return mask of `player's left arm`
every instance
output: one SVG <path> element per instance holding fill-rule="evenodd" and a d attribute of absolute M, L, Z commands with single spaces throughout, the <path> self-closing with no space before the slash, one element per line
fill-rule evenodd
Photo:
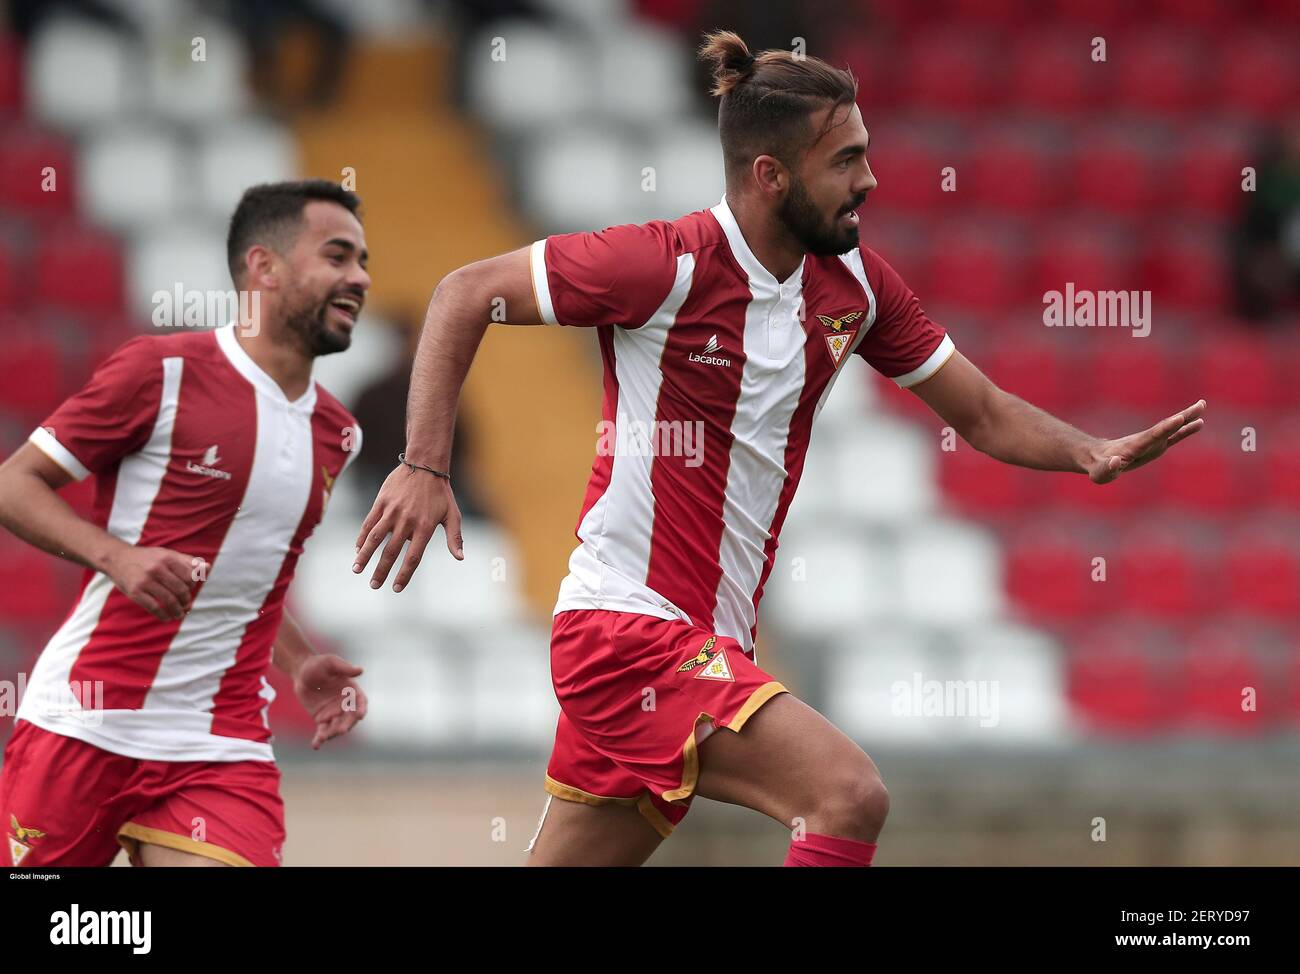
<path fill-rule="evenodd" d="M 1201 430 L 1206 403 L 1203 399 L 1141 431 L 1110 440 L 1089 435 L 999 387 L 958 351 L 954 351 L 947 362 L 929 377 L 909 388 L 975 449 L 1004 462 L 1035 469 L 1086 473 L 1094 483 L 1107 483 L 1122 474 L 1159 458 L 1168 448 Z"/>
<path fill-rule="evenodd" d="M 316 653 L 291 615 L 285 610 L 273 646 L 272 663 L 293 680 L 295 695 L 316 722 L 316 731 L 312 741 L 314 750 L 330 739 L 347 732 L 366 715 L 367 698 L 354 679 L 364 671 L 336 655 Z"/>

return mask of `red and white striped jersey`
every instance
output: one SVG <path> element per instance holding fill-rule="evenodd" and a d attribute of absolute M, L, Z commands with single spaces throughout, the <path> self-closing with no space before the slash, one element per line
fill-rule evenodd
<path fill-rule="evenodd" d="M 801 475 L 812 426 L 847 358 L 855 353 L 904 388 L 932 376 L 955 351 L 950 337 L 921 310 L 918 300 L 891 267 L 864 245 L 842 256 L 807 257 L 786 281 L 778 281 L 752 254 L 725 199 L 719 205 L 677 219 L 548 237 L 531 245 L 531 270 L 535 295 L 544 322 L 597 327 L 604 369 L 603 431 L 593 468 L 577 527 L 578 544 L 554 610 L 605 609 L 684 619 L 753 647 L 758 606 L 774 562 L 779 533 Z"/>
<path fill-rule="evenodd" d="M 302 397 L 290 402 L 277 382 L 247 355 L 229 325 L 211 331 L 135 337 L 121 346 L 98 368 L 86 386 L 57 409 L 28 439 L 78 480 L 95 474 L 94 523 L 132 545 L 170 548 L 206 561 L 189 612 L 179 621 L 160 621 L 126 597 L 103 573 L 87 570 L 75 606 L 44 648 L 16 716 L 44 728 L 132 758 L 162 760 L 273 760 L 266 714 L 274 694 L 265 678 L 288 587 L 304 544 L 321 517 L 335 480 L 360 450 L 361 433 L 352 415 L 314 380 Z"/>

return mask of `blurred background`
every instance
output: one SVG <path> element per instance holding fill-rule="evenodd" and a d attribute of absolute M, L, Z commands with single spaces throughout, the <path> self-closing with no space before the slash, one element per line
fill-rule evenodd
<path fill-rule="evenodd" d="M 13 0 L 0 20 L 0 452 L 5 456 L 124 339 L 149 330 L 156 291 L 226 289 L 224 226 L 242 190 L 255 183 L 310 176 L 349 181 L 362 198 L 374 286 L 351 350 L 318 362 L 317 378 L 359 416 L 366 445 L 308 545 L 289 598 L 316 645 L 362 664 L 371 713 L 351 736 L 312 753 L 309 721 L 282 680 L 272 714 L 288 812 L 287 864 L 518 864 L 536 824 L 557 709 L 548 674 L 549 619 L 595 447 L 600 369 L 595 335 L 587 330 L 491 328 L 465 390 L 455 464 L 467 559 L 456 564 L 436 540 L 406 593 L 374 592 L 348 568 L 358 527 L 402 444 L 410 358 L 432 287 L 449 270 L 551 233 L 677 216 L 716 204 L 723 190 L 715 111 L 693 51 L 705 29 L 734 28 L 753 48 L 800 49 L 855 71 L 878 184 L 863 213 L 863 238 L 897 268 L 958 347 L 1005 388 L 1100 436 L 1127 434 L 1206 397 L 1207 428 L 1154 465 L 1110 486 L 1003 466 L 950 439 L 923 405 L 856 361 L 824 412 L 765 600 L 758 650 L 765 667 L 859 741 L 880 767 L 893 799 L 878 864 L 1300 864 L 1300 213 L 1300 7 L 1290 0 L 938 0 L 815 0 L 775 5 L 703 0 L 367 0 Z M 81 572 L 3 535 L 0 539 L 0 679 L 26 672 L 70 606 Z M 754 812 L 701 801 L 651 863 L 780 863 L 789 834 Z M 1151 330 L 1044 327 L 1044 294 L 1073 287 L 1151 291 Z M 994 709 L 923 716 L 931 682 L 978 688 Z M 65 491 L 78 510 L 89 511 L 90 481 Z"/>

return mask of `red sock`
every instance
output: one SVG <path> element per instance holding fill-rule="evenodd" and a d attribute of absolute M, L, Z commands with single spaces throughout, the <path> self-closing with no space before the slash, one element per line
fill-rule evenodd
<path fill-rule="evenodd" d="M 870 866 L 877 847 L 876 843 L 866 843 L 855 840 L 806 832 L 804 839 L 792 841 L 790 849 L 783 866 L 811 866 L 818 867 L 841 866 Z"/>

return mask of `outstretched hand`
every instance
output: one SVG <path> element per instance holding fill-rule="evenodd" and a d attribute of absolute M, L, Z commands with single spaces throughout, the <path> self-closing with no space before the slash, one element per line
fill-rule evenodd
<path fill-rule="evenodd" d="M 1094 461 L 1089 465 L 1087 472 L 1093 482 L 1103 484 L 1115 480 L 1119 475 L 1151 462 L 1159 457 L 1170 447 L 1202 429 L 1206 401 L 1202 399 L 1180 412 L 1172 415 L 1143 431 L 1104 442 L 1096 452 Z"/>

